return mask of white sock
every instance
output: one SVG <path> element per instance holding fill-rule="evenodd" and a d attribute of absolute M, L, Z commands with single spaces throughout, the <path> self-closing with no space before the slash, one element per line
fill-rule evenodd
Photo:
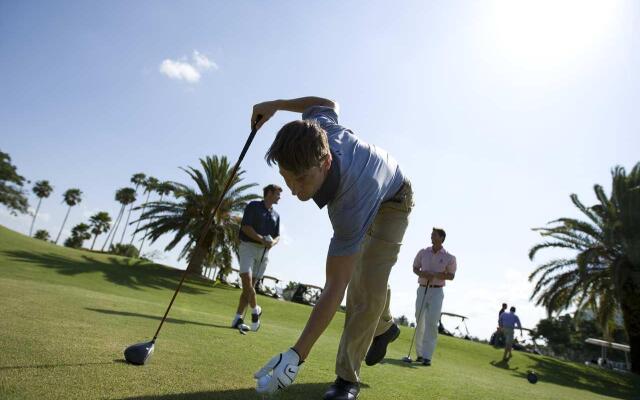
<path fill-rule="evenodd" d="M 259 305 L 255 305 L 257 306 L 252 310 L 252 314 L 253 314 L 257 315 L 261 313 L 261 307 Z"/>
<path fill-rule="evenodd" d="M 237 313 L 235 318 L 242 318 L 242 315 L 238 313 Z"/>

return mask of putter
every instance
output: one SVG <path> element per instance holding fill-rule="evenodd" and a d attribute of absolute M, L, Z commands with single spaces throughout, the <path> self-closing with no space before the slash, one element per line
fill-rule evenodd
<path fill-rule="evenodd" d="M 412 340 L 408 351 L 408 355 L 405 357 L 401 360 L 407 363 L 412 363 L 413 361 L 410 355 L 416 335 L 418 327 L 418 324 L 420 320 L 422 312 L 424 308 L 424 304 L 426 300 L 427 290 L 428 290 L 429 282 L 428 281 L 426 285 L 425 286 L 423 299 L 421 307 L 418 314 L 418 318 L 416 322 L 416 328 L 412 337 Z"/>
<path fill-rule="evenodd" d="M 257 132 L 257 124 L 262 119 L 262 115 L 258 115 L 247 140 L 235 165 L 227 181 L 216 206 L 210 215 L 200 234 L 200 238 L 196 244 L 190 261 L 187 268 L 183 272 L 181 279 L 158 327 L 152 340 L 151 341 L 138 343 L 130 346 L 125 349 L 124 354 L 125 360 L 130 363 L 136 365 L 144 365 L 152 356 L 157 338 L 177 295 L 181 288 L 189 270 L 194 270 L 196 267 L 201 266 L 206 255 L 207 251 L 204 247 L 204 238 L 213 223 L 215 223 L 215 217 L 218 210 L 234 179 L 242 161 L 246 154 Z"/>

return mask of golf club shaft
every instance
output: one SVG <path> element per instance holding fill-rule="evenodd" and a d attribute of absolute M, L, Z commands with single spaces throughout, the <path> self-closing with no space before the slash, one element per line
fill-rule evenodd
<path fill-rule="evenodd" d="M 424 309 L 424 304 L 426 301 L 427 292 L 429 284 L 429 282 L 427 282 L 426 286 L 425 284 L 424 294 L 422 302 L 421 307 L 418 314 L 418 318 L 416 321 L 416 328 L 414 332 L 410 346 L 407 357 L 410 358 L 410 355 L 413 345 L 417 332 L 421 317 L 423 309 Z"/>
<path fill-rule="evenodd" d="M 213 210 L 200 234 L 199 238 L 193 251 L 189 264 L 183 273 L 180 281 L 166 310 L 154 336 L 152 341 L 155 341 L 172 306 L 176 297 L 182 286 L 188 272 L 194 270 L 196 267 L 201 265 L 206 255 L 207 251 L 204 247 L 205 239 L 206 234 L 215 220 L 215 216 L 227 192 L 232 184 L 240 165 L 248 150 L 257 132 L 257 124 L 263 117 L 259 115 L 255 121 L 249 136 L 234 167 L 218 200 L 218 202 Z"/>

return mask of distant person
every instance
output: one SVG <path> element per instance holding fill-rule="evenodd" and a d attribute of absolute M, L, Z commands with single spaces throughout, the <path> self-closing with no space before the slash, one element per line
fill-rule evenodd
<path fill-rule="evenodd" d="M 508 306 L 507 303 L 502 303 L 502 307 L 499 311 L 498 324 L 496 331 L 492 336 L 495 339 L 491 341 L 493 345 L 495 345 L 500 343 L 504 343 L 504 337 L 500 320 L 500 316 L 505 312 L 506 312 Z"/>
<path fill-rule="evenodd" d="M 520 331 L 520 336 L 522 336 L 522 329 L 519 317 L 515 314 L 516 308 L 512 306 L 510 309 L 510 312 L 505 312 L 500 315 L 499 321 L 499 325 L 502 329 L 505 339 L 505 348 L 503 356 L 503 360 L 507 360 L 512 357 L 512 350 L 514 338 L 514 329 L 517 327 Z"/>
<path fill-rule="evenodd" d="M 430 367 L 433 354 L 436 346 L 438 335 L 438 328 L 444 296 L 443 288 L 446 280 L 453 280 L 457 269 L 456 257 L 445 250 L 442 245 L 446 237 L 446 233 L 443 229 L 433 228 L 431 235 L 432 246 L 419 250 L 413 264 L 413 271 L 418 277 L 419 286 L 417 290 L 416 309 L 415 313 L 417 322 L 416 331 L 416 348 L 417 356 L 416 361 Z"/>
<path fill-rule="evenodd" d="M 232 328 L 238 328 L 245 324 L 242 317 L 248 304 L 252 309 L 252 317 L 251 331 L 259 330 L 262 311 L 256 299 L 255 285 L 264 275 L 268 261 L 269 250 L 279 242 L 280 234 L 280 218 L 277 212 L 273 209 L 273 205 L 278 203 L 283 188 L 273 184 L 269 184 L 263 190 L 263 201 L 251 201 L 245 208 L 239 234 L 240 241 L 239 252 L 240 275 L 242 283 L 242 289 L 236 314 L 232 322 Z"/>
<path fill-rule="evenodd" d="M 502 306 L 500 310 L 499 311 L 499 319 L 501 315 L 506 311 L 508 307 L 507 303 L 502 303 Z"/>

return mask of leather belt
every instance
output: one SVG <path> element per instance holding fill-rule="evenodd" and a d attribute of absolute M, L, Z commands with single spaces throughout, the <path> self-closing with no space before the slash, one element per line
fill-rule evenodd
<path fill-rule="evenodd" d="M 441 288 L 445 285 L 428 285 L 428 288 Z M 424 285 L 420 284 L 421 287 L 427 287 L 427 285 Z"/>

